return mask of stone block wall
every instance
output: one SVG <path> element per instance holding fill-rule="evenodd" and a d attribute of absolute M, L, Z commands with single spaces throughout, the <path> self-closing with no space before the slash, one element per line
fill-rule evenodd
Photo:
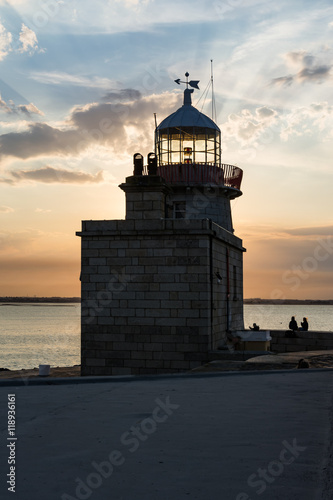
<path fill-rule="evenodd" d="M 213 272 L 213 306 L 214 310 L 213 329 L 213 349 L 217 349 L 222 339 L 226 339 L 226 335 L 227 331 L 234 331 L 244 329 L 243 316 L 243 259 L 241 247 L 233 245 L 231 239 L 226 241 L 222 236 L 227 237 L 228 233 L 218 226 L 213 223 L 212 227 L 221 238 L 212 238 Z M 219 281 L 216 276 L 216 272 L 223 278 Z"/>
<path fill-rule="evenodd" d="M 168 207 L 172 206 L 176 202 L 180 202 L 184 201 L 186 207 L 184 217 L 188 219 L 211 219 L 220 226 L 231 232 L 233 231 L 231 214 L 230 199 L 225 196 L 221 196 L 221 192 L 223 188 L 216 186 L 215 187 L 207 186 L 197 187 L 189 187 L 186 189 L 175 189 L 167 195 L 166 200 Z"/>
<path fill-rule="evenodd" d="M 166 214 L 166 206 L 165 197 L 169 190 L 160 176 L 134 176 L 126 178 L 126 183 L 119 185 L 126 192 L 126 220 L 137 220 L 158 219 L 165 218 Z"/>
<path fill-rule="evenodd" d="M 270 333 L 272 338 L 271 343 L 271 351 L 280 353 L 306 351 L 329 350 L 333 350 L 333 332 L 311 331 L 306 332 L 300 331 L 296 332 L 297 337 L 293 338 L 285 337 L 286 330 L 271 330 Z"/>
<path fill-rule="evenodd" d="M 223 298 L 226 288 L 226 280 L 219 289 L 212 272 L 216 269 L 226 277 L 226 247 L 230 248 L 229 259 L 238 269 L 239 277 L 236 294 L 239 298 L 238 311 L 242 310 L 241 262 L 242 250 L 241 241 L 232 234 L 207 220 L 148 220 L 133 219 L 120 221 L 82 221 L 82 231 L 78 234 L 82 239 L 81 307 L 82 375 L 106 375 L 168 373 L 188 370 L 207 361 L 209 351 L 216 348 L 218 341 L 224 337 L 226 328 Z"/>

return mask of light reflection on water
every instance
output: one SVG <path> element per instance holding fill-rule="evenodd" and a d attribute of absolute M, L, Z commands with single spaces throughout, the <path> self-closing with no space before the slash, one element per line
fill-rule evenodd
<path fill-rule="evenodd" d="M 0 367 L 12 369 L 17 369 L 38 367 L 39 364 L 49 364 L 53 366 L 72 366 L 80 363 L 80 304 L 0 304 L 0 318 L 1 322 L 0 337 Z"/>

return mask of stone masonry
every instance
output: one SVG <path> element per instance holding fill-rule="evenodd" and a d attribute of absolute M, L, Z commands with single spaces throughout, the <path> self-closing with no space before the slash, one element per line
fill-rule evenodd
<path fill-rule="evenodd" d="M 315 331 L 297 331 L 296 333 L 297 337 L 289 338 L 291 337 L 286 337 L 286 330 L 271 330 L 270 333 L 272 338 L 271 345 L 271 351 L 280 353 L 306 351 L 329 350 L 333 350 L 333 332 Z"/>
<path fill-rule="evenodd" d="M 165 219 L 165 198 L 169 189 L 159 176 L 128 177 L 122 187 L 126 193 L 127 220 L 82 221 L 82 232 L 77 233 L 82 238 L 82 270 L 81 274 L 82 294 L 82 375 L 111 375 L 169 373 L 189 370 L 207 361 L 209 351 L 216 349 L 219 342 L 224 339 L 227 330 L 243 329 L 243 305 L 242 258 L 243 249 L 241 240 L 209 219 Z"/>

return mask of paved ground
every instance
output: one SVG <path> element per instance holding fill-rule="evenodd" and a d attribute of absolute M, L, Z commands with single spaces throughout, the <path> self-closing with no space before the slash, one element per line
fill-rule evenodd
<path fill-rule="evenodd" d="M 0 380 L 13 378 L 16 379 L 27 379 L 39 377 L 39 368 L 32 368 L 34 369 L 10 370 L 6 370 L 0 371 Z M 50 377 L 76 377 L 80 376 L 81 369 L 80 365 L 76 365 L 71 367 L 52 367 L 50 370 Z"/>
<path fill-rule="evenodd" d="M 76 379 L 54 379 L 36 380 L 43 385 L 26 384 L 13 387 L 13 381 L 0 381 L 0 421 L 1 437 L 0 462 L 0 498 L 22 500 L 71 500 L 75 499 L 122 500 L 254 500 L 316 500 L 333 498 L 333 491 L 329 490 L 331 465 L 328 460 L 332 435 L 332 419 L 333 371 L 294 370 L 287 372 L 241 372 L 170 377 L 101 379 L 95 383 L 81 383 Z M 16 496 L 7 491 L 6 475 L 8 471 L 7 424 L 7 393 L 15 393 L 17 412 L 16 473 Z"/>
<path fill-rule="evenodd" d="M 263 353 L 259 356 L 255 355 L 242 361 L 242 356 L 239 351 L 235 351 L 234 355 L 225 355 L 223 351 L 215 353 L 218 358 L 193 370 L 195 372 L 206 372 L 229 371 L 239 370 L 243 371 L 250 370 L 266 370 L 293 369 L 297 368 L 300 360 L 306 360 L 309 368 L 333 368 L 333 350 L 326 350 L 324 351 L 303 351 L 275 354 L 271 353 L 267 354 Z M 233 356 L 238 360 L 232 360 Z"/>
<path fill-rule="evenodd" d="M 308 360 L 311 368 L 323 368 L 328 367 L 333 368 L 333 350 L 327 350 L 325 351 L 304 351 L 292 352 L 276 354 L 270 354 L 262 356 L 253 357 L 246 362 L 251 363 L 262 363 L 266 364 L 268 363 L 273 365 L 278 364 L 294 364 L 296 367 L 300 359 Z"/>
<path fill-rule="evenodd" d="M 299 360 L 304 359 L 308 361 L 310 368 L 333 368 L 333 350 L 325 350 L 323 351 L 310 351 L 294 352 L 279 354 L 267 354 L 263 352 L 257 353 L 250 351 L 243 352 L 238 350 L 233 353 L 222 351 L 214 351 L 215 360 L 201 366 L 193 370 L 195 372 L 208 372 L 225 371 L 248 370 L 265 370 L 292 369 L 297 367 Z M 26 381 L 33 379 L 39 378 L 39 369 L 5 370 L 0 368 L 0 381 L 4 379 L 23 379 Z M 50 377 L 76 377 L 80 376 L 80 365 L 76 365 L 71 367 L 51 367 L 50 372 Z"/>

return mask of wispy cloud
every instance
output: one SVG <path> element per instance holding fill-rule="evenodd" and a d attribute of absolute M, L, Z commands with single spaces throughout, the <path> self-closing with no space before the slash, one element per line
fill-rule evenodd
<path fill-rule="evenodd" d="M 103 172 L 100 171 L 94 175 L 86 172 L 78 171 L 72 171 L 60 168 L 56 168 L 48 166 L 30 170 L 24 170 L 12 172 L 9 174 L 14 180 L 15 183 L 25 181 L 39 182 L 49 184 L 53 183 L 72 184 L 95 183 L 103 182 Z"/>
<path fill-rule="evenodd" d="M 13 101 L 9 101 L 8 103 L 2 99 L 0 94 L 0 111 L 10 114 L 15 114 L 22 113 L 27 117 L 31 117 L 31 115 L 38 115 L 42 116 L 45 114 L 37 108 L 33 103 L 25 104 L 15 105 Z"/>
<path fill-rule="evenodd" d="M 295 83 L 304 83 L 309 82 L 320 83 L 331 78 L 332 64 L 325 63 L 321 61 L 313 55 L 303 50 L 301 51 L 292 51 L 285 54 L 284 58 L 288 66 L 299 68 L 296 73 L 282 76 L 272 79 L 271 85 L 289 86 Z"/>
<path fill-rule="evenodd" d="M 29 28 L 24 24 L 22 24 L 21 29 L 19 36 L 20 45 L 19 52 L 22 53 L 28 52 L 31 55 L 39 49 L 38 44 L 38 40 L 35 32 Z"/>
<path fill-rule="evenodd" d="M 294 76 L 289 75 L 285 76 L 279 77 L 272 79 L 271 84 L 274 85 L 283 86 L 287 86 L 285 87 L 292 85 L 292 84 L 294 81 Z"/>
<path fill-rule="evenodd" d="M 16 231 L 0 231 L 0 253 L 5 253 L 9 251 L 16 251 L 16 253 L 20 252 L 23 248 L 27 248 L 37 240 L 43 237 L 44 233 L 41 231 L 33 229 L 26 229 L 28 230 Z"/>
<path fill-rule="evenodd" d="M 1 207 L 0 205 L 0 213 L 10 213 L 14 212 L 14 209 L 8 206 L 6 206 L 2 205 Z"/>
<path fill-rule="evenodd" d="M 107 90 L 111 88 L 116 88 L 120 86 L 120 82 L 106 78 L 95 76 L 89 77 L 82 75 L 77 75 L 64 72 L 44 71 L 34 71 L 30 76 L 30 78 L 40 83 L 54 85 L 68 85 L 85 87 L 90 88 L 97 88 Z"/>
<path fill-rule="evenodd" d="M 6 29 L 2 23 L 0 23 L 0 61 L 2 61 L 9 53 L 12 49 L 11 45 L 12 43 L 12 34 L 6 30 Z"/>
<path fill-rule="evenodd" d="M 330 136 L 333 124 L 333 106 L 324 101 L 320 103 L 312 103 L 308 106 L 293 109 L 291 112 L 286 114 L 281 120 L 280 137 L 285 141 L 292 135 L 313 135 L 319 132 L 322 141 L 326 140 L 328 135 Z"/>
<path fill-rule="evenodd" d="M 266 106 L 257 108 L 254 113 L 248 109 L 244 109 L 238 114 L 233 113 L 228 116 L 228 121 L 222 125 L 222 130 L 224 138 L 228 140 L 234 139 L 238 141 L 242 144 L 247 144 L 257 140 L 264 131 L 274 123 L 277 117 L 277 112 Z"/>
<path fill-rule="evenodd" d="M 106 93 L 102 98 L 103 101 L 111 102 L 120 101 L 131 101 L 140 99 L 142 96 L 141 92 L 135 89 L 127 88 L 128 89 L 113 90 Z"/>
<path fill-rule="evenodd" d="M 323 142 L 331 138 L 333 123 L 333 106 L 325 102 L 315 102 L 307 106 L 298 107 L 290 110 L 289 112 L 279 112 L 266 106 L 256 108 L 254 112 L 248 109 L 244 109 L 238 114 L 233 113 L 228 116 L 228 119 L 221 127 L 224 139 L 227 143 L 231 141 L 236 141 L 243 146 L 258 143 L 265 144 L 267 140 L 270 144 L 274 139 L 286 141 L 292 136 L 306 136 L 306 137 L 318 135 Z"/>
<path fill-rule="evenodd" d="M 51 211 L 51 209 L 36 208 L 35 211 L 35 213 L 50 213 Z"/>
<path fill-rule="evenodd" d="M 319 226 L 315 227 L 305 227 L 290 229 L 285 230 L 286 233 L 291 235 L 298 236 L 332 236 L 333 234 L 333 226 Z"/>
<path fill-rule="evenodd" d="M 25 105 L 16 105 L 16 107 L 13 103 L 13 107 L 14 111 L 18 110 L 17 111 L 29 116 L 34 114 L 42 116 L 45 114 L 40 110 L 32 103 L 29 104 Z"/>
<path fill-rule="evenodd" d="M 11 132 L 0 136 L 0 156 L 13 156 L 18 158 L 25 159 L 32 157 L 55 155 L 65 155 L 72 154 L 76 145 L 80 145 L 80 141 L 82 141 L 82 137 L 77 130 L 60 130 L 50 126 L 44 123 L 29 124 L 27 130 L 20 132 Z M 89 145 L 82 144 L 79 149 L 86 147 Z"/>
<path fill-rule="evenodd" d="M 1 98 L 1 94 L 0 97 L 0 110 L 7 113 L 11 113 L 12 111 L 10 107 L 11 106 L 8 106 L 6 102 Z"/>

